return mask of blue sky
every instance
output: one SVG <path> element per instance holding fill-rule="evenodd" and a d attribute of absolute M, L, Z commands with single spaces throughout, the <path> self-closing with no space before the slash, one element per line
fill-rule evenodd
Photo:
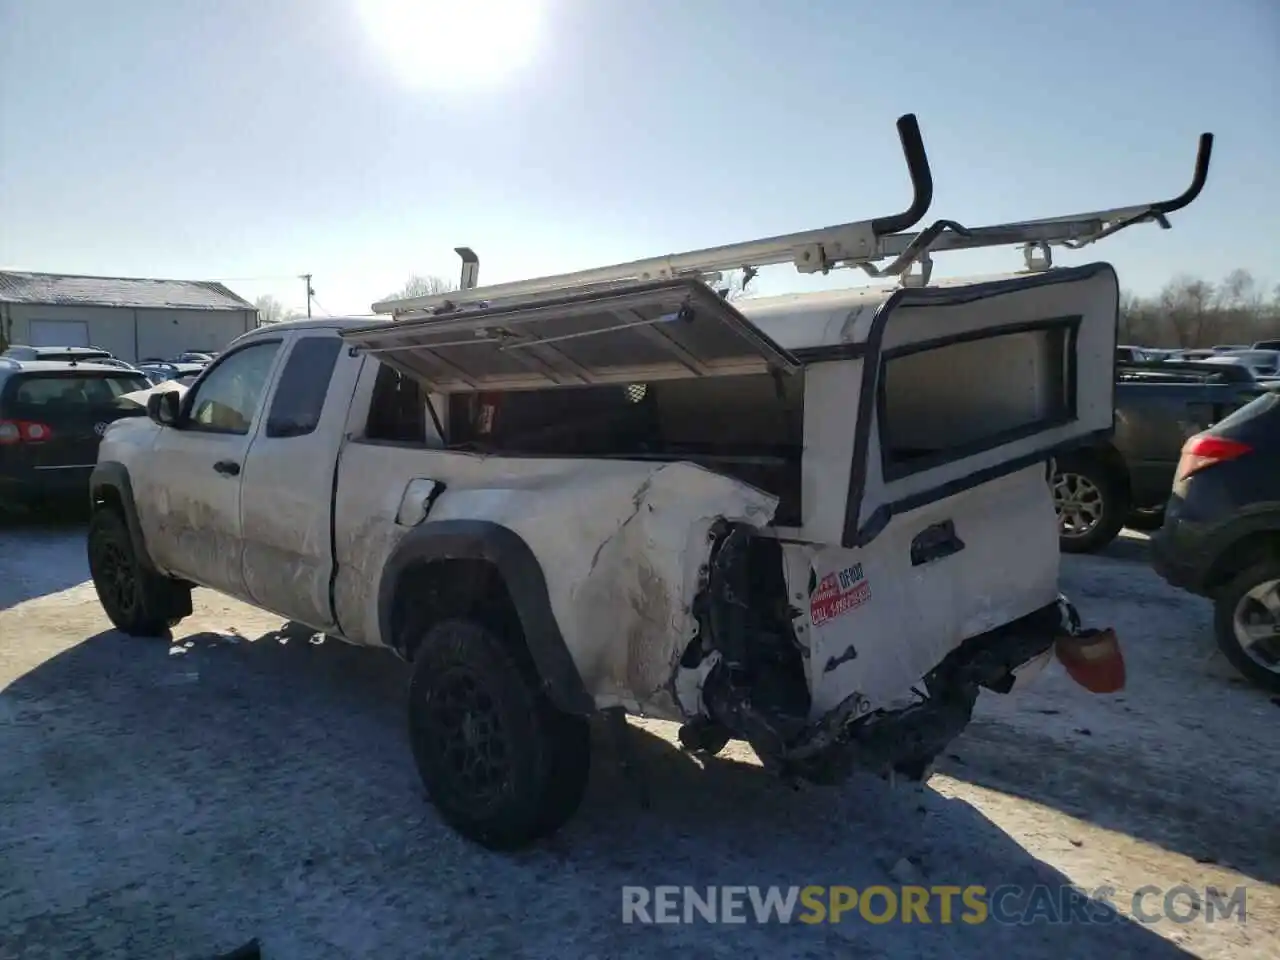
<path fill-rule="evenodd" d="M 454 245 L 471 244 L 481 255 L 481 281 L 494 282 L 872 217 L 902 208 L 908 192 L 892 122 L 899 113 L 917 112 L 932 161 L 937 192 L 930 216 L 978 223 L 1066 213 L 1165 198 L 1180 191 L 1190 176 L 1197 134 L 1208 128 L 1219 137 L 1208 188 L 1167 233 L 1145 225 L 1059 262 L 1111 259 L 1129 288 L 1149 293 L 1178 271 L 1216 279 L 1240 265 L 1270 286 L 1280 280 L 1280 6 L 1272 0 L 1087 0 L 1057 5 L 979 0 L 872 5 L 851 0 L 544 0 L 520 18 L 493 13 L 460 25 L 447 7 L 380 35 L 361 14 L 370 0 L 0 0 L 0 267 L 121 275 L 223 278 L 247 297 L 271 292 L 295 307 L 303 302 L 302 272 L 312 272 L 319 304 L 334 312 L 362 312 L 414 272 L 455 275 Z M 939 259 L 938 272 L 989 272 L 1019 265 L 1017 251 L 1000 249 Z M 762 275 L 763 293 L 787 288 L 796 275 L 775 269 Z M 862 275 L 842 270 L 826 283 L 859 284 Z M 492 32 L 499 20 L 520 29 Z"/>

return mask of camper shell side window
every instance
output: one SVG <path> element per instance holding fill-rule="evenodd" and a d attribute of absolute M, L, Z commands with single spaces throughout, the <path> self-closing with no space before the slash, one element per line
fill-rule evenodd
<path fill-rule="evenodd" d="M 959 334 L 887 350 L 881 355 L 877 411 L 883 478 L 890 481 L 933 468 L 1069 423 L 1076 418 L 1075 342 L 1081 318 L 1077 315 Z"/>

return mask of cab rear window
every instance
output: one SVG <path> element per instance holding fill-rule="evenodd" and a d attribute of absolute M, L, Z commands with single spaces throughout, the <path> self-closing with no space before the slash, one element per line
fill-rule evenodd
<path fill-rule="evenodd" d="M 59 375 L 28 374 L 11 378 L 4 393 L 3 406 L 10 415 L 30 414 L 32 419 L 53 414 L 78 410 L 98 410 L 114 407 L 120 396 L 134 391 L 147 389 L 150 385 L 146 378 L 136 375 Z"/>

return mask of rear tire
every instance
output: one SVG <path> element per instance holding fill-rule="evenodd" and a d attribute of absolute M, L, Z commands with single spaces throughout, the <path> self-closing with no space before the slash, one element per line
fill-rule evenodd
<path fill-rule="evenodd" d="M 95 511 L 91 517 L 87 540 L 88 561 L 95 589 L 106 616 L 117 629 L 131 636 L 163 636 L 190 611 L 189 595 L 182 597 L 183 587 L 164 577 L 143 568 L 139 561 L 125 521 L 115 509 L 103 508 Z"/>
<path fill-rule="evenodd" d="M 559 711 L 541 691 L 532 664 L 493 630 L 469 620 L 442 621 L 429 630 L 416 650 L 409 695 L 409 729 L 414 758 L 426 790 L 442 818 L 460 834 L 492 850 L 514 850 L 553 833 L 573 817 L 584 795 L 590 767 L 590 734 L 587 719 Z"/>
<path fill-rule="evenodd" d="M 1257 686 L 1273 694 L 1280 693 L 1280 615 L 1273 611 L 1280 602 L 1280 559 L 1265 559 L 1242 571 L 1220 589 L 1215 596 L 1215 631 L 1217 642 L 1224 655 L 1239 672 Z M 1243 634 L 1251 629 L 1264 638 L 1246 649 L 1247 639 Z M 1272 610 L 1268 610 L 1263 594 L 1269 594 Z M 1263 662 L 1271 658 L 1275 660 L 1269 667 Z M 1265 639 L 1268 625 L 1271 631 L 1270 639 Z"/>
<path fill-rule="evenodd" d="M 1131 529 L 1142 531 L 1154 531 L 1159 529 L 1163 524 L 1165 513 L 1164 505 L 1157 507 L 1132 510 L 1127 519 L 1125 525 Z"/>
<path fill-rule="evenodd" d="M 1123 485 L 1103 463 L 1091 457 L 1076 456 L 1059 459 L 1052 481 L 1055 509 L 1058 513 L 1060 550 L 1064 553 L 1086 553 L 1098 551 L 1115 539 L 1123 526 L 1129 510 Z"/>

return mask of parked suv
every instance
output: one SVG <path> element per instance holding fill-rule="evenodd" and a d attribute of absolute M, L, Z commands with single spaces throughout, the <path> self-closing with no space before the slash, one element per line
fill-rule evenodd
<path fill-rule="evenodd" d="M 1270 391 L 1184 444 L 1163 526 L 1152 538 L 1154 568 L 1171 584 L 1215 600 L 1215 637 L 1224 654 L 1244 675 L 1263 688 L 1280 694 L 1280 392 Z"/>
<path fill-rule="evenodd" d="M 112 421 L 144 412 L 118 401 L 123 394 L 148 387 L 148 380 L 140 373 L 102 364 L 42 360 L 19 361 L 6 357 L 0 358 L 0 508 L 22 506 L 63 495 L 86 496 L 101 436 Z"/>

